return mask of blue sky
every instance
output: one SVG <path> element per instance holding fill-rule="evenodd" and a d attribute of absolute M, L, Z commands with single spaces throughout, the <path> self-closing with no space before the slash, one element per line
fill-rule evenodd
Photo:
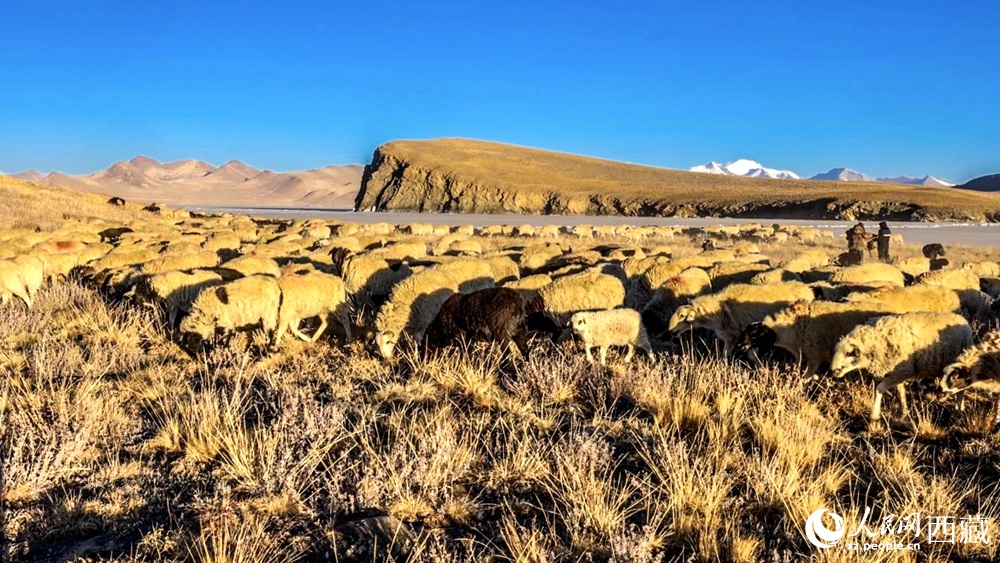
<path fill-rule="evenodd" d="M 473 137 L 672 168 L 745 157 L 807 176 L 845 165 L 873 175 L 931 174 L 958 181 L 1000 170 L 1000 46 L 994 29 L 1000 16 L 1000 2 L 909 1 L 771 2 L 467 2 L 178 2 L 6 2 L 0 14 L 0 169 L 9 172 L 30 168 L 86 173 L 141 153 L 163 160 L 197 157 L 219 165 L 233 157 L 259 167 L 286 170 L 368 161 L 376 145 L 398 138 Z"/>

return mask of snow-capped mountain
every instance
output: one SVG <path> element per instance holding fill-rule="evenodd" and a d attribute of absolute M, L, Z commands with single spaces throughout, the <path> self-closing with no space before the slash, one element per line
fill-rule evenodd
<path fill-rule="evenodd" d="M 903 176 L 892 178 L 879 178 L 877 181 L 889 183 L 906 184 L 933 187 L 952 187 L 956 184 L 928 175 L 921 178 L 918 178 Z"/>
<path fill-rule="evenodd" d="M 825 173 L 815 175 L 809 178 L 811 180 L 844 181 L 872 181 L 873 179 L 862 173 L 851 169 L 841 167 L 843 168 L 834 168 Z"/>
<path fill-rule="evenodd" d="M 757 177 L 779 179 L 801 179 L 798 175 L 791 171 L 766 168 L 757 162 L 749 159 L 739 159 L 728 163 L 722 164 L 714 161 L 704 165 L 693 166 L 689 171 L 694 172 L 747 177 Z"/>

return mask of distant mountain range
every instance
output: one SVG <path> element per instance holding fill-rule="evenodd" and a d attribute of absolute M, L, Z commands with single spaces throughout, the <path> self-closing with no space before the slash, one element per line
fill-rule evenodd
<path fill-rule="evenodd" d="M 732 176 L 757 177 L 779 179 L 801 179 L 798 175 L 791 171 L 771 169 L 763 166 L 755 161 L 747 159 L 739 159 L 728 163 L 722 164 L 714 161 L 704 165 L 695 166 L 689 169 L 690 172 L 694 172 L 715 174 Z"/>
<path fill-rule="evenodd" d="M 957 187 L 977 191 L 994 192 L 1000 192 L 1000 173 L 982 176 L 971 180 Z"/>
<path fill-rule="evenodd" d="M 232 160 L 218 167 L 199 160 L 185 160 L 163 163 L 147 156 L 137 156 L 128 161 L 115 162 L 106 170 L 87 175 L 69 175 L 58 172 L 43 174 L 35 170 L 28 170 L 11 176 L 40 184 L 114 196 L 141 202 L 154 201 L 170 205 L 209 206 L 245 206 L 278 207 L 283 206 L 352 207 L 360 185 L 363 167 L 359 165 L 334 166 L 295 172 L 277 172 L 257 169 L 237 160 Z"/>
<path fill-rule="evenodd" d="M 714 162 L 693 167 L 688 170 L 694 172 L 734 176 L 773 178 L 778 179 L 800 179 L 799 175 L 791 171 L 768 168 L 753 160 L 747 159 L 739 159 L 725 164 Z M 827 172 L 810 177 L 809 180 L 842 181 L 874 181 L 887 183 L 915 185 L 934 187 L 952 187 L 956 184 L 929 175 L 922 177 L 913 177 L 901 176 L 893 178 L 873 178 L 849 168 L 833 168 Z"/>

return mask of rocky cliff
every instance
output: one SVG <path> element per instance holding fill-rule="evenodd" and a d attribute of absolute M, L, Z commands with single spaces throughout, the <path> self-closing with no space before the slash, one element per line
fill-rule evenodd
<path fill-rule="evenodd" d="M 570 214 L 697 217 L 796 218 L 985 221 L 1000 221 L 1000 197 L 945 189 L 919 188 L 860 182 L 845 187 L 845 183 L 710 176 L 634 165 L 534 149 L 463 139 L 445 139 L 429 141 L 395 141 L 379 147 L 364 171 L 355 210 L 485 213 Z"/>

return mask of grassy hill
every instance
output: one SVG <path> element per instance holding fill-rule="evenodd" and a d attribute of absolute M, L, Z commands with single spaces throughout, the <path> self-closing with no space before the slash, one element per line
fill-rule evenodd
<path fill-rule="evenodd" d="M 6 176 L 0 174 L 0 229 L 23 228 L 51 230 L 68 220 L 102 219 L 111 222 L 123 222 L 135 218 L 140 213 L 140 205 L 128 204 L 124 207 L 116 207 L 107 203 L 107 196 L 103 196 L 44 186 Z"/>
<path fill-rule="evenodd" d="M 869 182 L 833 182 L 798 180 L 777 180 L 700 174 L 637 165 L 504 144 L 464 139 L 440 139 L 427 141 L 394 141 L 379 147 L 366 170 L 356 204 L 356 209 L 488 212 L 708 216 L 783 217 L 856 219 L 892 218 L 899 220 L 1000 220 L 1000 196 L 955 190 Z"/>

